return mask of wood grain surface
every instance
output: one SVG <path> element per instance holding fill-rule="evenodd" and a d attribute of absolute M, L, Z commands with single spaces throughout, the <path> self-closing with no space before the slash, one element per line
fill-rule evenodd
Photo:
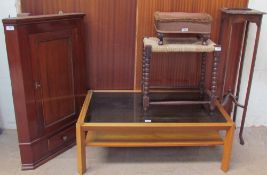
<path fill-rule="evenodd" d="M 29 12 L 33 14 L 43 14 L 56 13 L 61 10 L 65 12 L 84 12 L 87 16 L 85 19 L 86 28 L 87 54 L 87 71 L 88 75 L 87 84 L 88 89 L 140 89 L 141 73 L 142 39 L 145 36 L 155 36 L 153 12 L 157 11 L 172 11 L 195 12 L 205 12 L 211 14 L 213 18 L 212 29 L 212 38 L 216 43 L 218 40 L 218 35 L 220 28 L 220 13 L 219 9 L 223 7 L 246 7 L 249 0 L 237 0 L 233 1 L 229 0 L 131 0 L 51 0 L 22 0 L 22 8 L 23 12 Z M 167 85 L 187 87 L 195 87 L 199 86 L 200 61 L 197 54 L 190 54 L 185 53 L 181 54 L 167 54 L 153 55 L 151 82 L 152 85 Z M 233 46 L 232 57 L 229 68 L 231 76 L 227 82 L 232 89 L 234 85 L 236 74 L 237 56 L 240 46 L 242 29 L 239 25 L 234 31 L 236 34 L 233 39 Z M 207 86 L 210 83 L 211 59 L 208 59 Z M 222 82 L 220 78 L 218 86 L 220 92 Z M 224 60 L 221 60 L 221 64 L 224 65 Z"/>
<path fill-rule="evenodd" d="M 135 43 L 135 32 L 136 0 L 57 0 L 40 0 L 36 1 L 32 0 L 22 0 L 22 12 L 30 12 L 32 15 L 58 13 L 59 11 L 68 12 L 84 12 L 86 15 L 85 21 L 86 29 L 86 36 L 87 68 L 87 89 L 132 89 L 134 82 Z"/>
<path fill-rule="evenodd" d="M 137 19 L 136 58 L 136 64 L 135 73 L 136 77 L 135 86 L 136 90 L 140 88 L 141 72 L 142 40 L 144 36 L 155 36 L 156 34 L 154 27 L 154 22 L 153 13 L 156 11 L 167 11 L 172 12 L 176 11 L 189 12 L 205 12 L 211 14 L 213 18 L 211 39 L 217 43 L 220 30 L 220 8 L 225 7 L 247 7 L 247 0 L 238 0 L 234 1 L 226 0 L 217 0 L 213 1 L 205 0 L 148 0 L 138 0 L 137 7 Z M 160 84 L 176 86 L 179 85 L 185 87 L 198 86 L 200 75 L 200 54 L 190 54 L 182 53 L 184 54 L 153 55 L 152 60 L 152 67 L 151 84 Z M 230 72 L 233 76 L 229 80 L 230 86 L 234 86 L 233 80 L 236 74 L 235 67 L 237 59 L 237 56 L 242 38 L 240 34 L 243 28 L 238 27 L 233 30 L 237 35 L 234 36 L 233 43 L 234 41 L 232 54 L 233 58 L 230 62 Z M 208 67 L 206 78 L 206 84 L 210 85 L 211 63 L 211 59 L 208 59 L 207 63 Z M 218 83 L 219 92 L 222 85 L 221 77 Z M 221 60 L 221 65 L 224 65 L 224 60 Z M 222 67 L 220 67 L 220 76 L 221 76 Z M 211 58 L 212 54 L 209 54 L 209 58 Z"/>
<path fill-rule="evenodd" d="M 21 157 L 21 166 L 23 170 L 33 169 L 41 165 L 72 146 L 75 142 L 74 135 L 74 124 L 77 118 L 83 102 L 86 91 L 85 83 L 86 79 L 83 34 L 83 20 L 84 14 L 71 14 L 35 18 L 9 18 L 3 20 L 4 28 L 14 25 L 14 31 L 5 30 L 5 34 L 13 93 L 19 144 Z"/>
<path fill-rule="evenodd" d="M 202 130 L 177 132 L 173 132 L 173 130 L 160 130 L 154 131 L 149 130 L 145 131 L 131 130 L 123 130 L 123 132 L 120 130 L 107 131 L 103 130 L 104 131 L 88 131 L 86 141 L 87 146 L 99 146 L 106 147 L 104 146 L 113 147 L 161 147 L 184 146 L 206 146 L 223 145 L 223 141 L 218 132 L 219 131 L 208 131 Z"/>

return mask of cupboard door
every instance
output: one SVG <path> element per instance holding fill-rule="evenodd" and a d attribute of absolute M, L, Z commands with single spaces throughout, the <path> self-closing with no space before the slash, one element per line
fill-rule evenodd
<path fill-rule="evenodd" d="M 71 31 L 58 31 L 56 32 L 50 32 L 38 34 L 34 34 L 30 36 L 32 61 L 33 72 L 33 76 L 35 89 L 36 103 L 38 107 L 37 112 L 38 120 L 40 123 L 40 127 L 45 131 L 50 128 L 55 127 L 56 124 L 60 123 L 69 118 L 74 118 L 76 113 L 75 100 L 74 71 L 74 67 L 73 42 L 74 37 Z"/>

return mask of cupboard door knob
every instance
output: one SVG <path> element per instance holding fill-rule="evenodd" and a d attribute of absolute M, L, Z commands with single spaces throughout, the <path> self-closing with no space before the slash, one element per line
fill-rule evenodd
<path fill-rule="evenodd" d="M 62 139 L 65 143 L 66 142 L 68 138 L 67 136 L 63 136 Z"/>

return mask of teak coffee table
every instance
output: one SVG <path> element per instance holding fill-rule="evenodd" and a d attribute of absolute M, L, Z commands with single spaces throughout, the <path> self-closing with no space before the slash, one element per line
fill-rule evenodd
<path fill-rule="evenodd" d="M 109 147 L 166 147 L 189 146 L 213 146 L 222 145 L 224 149 L 221 164 L 221 169 L 226 172 L 229 168 L 229 163 L 231 155 L 232 142 L 235 126 L 232 120 L 219 103 L 217 100 L 215 112 L 211 117 L 206 109 L 209 106 L 201 105 L 171 106 L 151 106 L 148 112 L 144 112 L 142 105 L 142 96 L 141 92 L 135 91 L 88 91 L 86 98 L 76 125 L 76 129 L 78 169 L 79 174 L 83 174 L 86 170 L 86 146 Z M 167 92 L 159 92 L 151 92 L 151 99 L 156 100 L 169 100 L 176 99 L 183 100 L 199 98 L 199 92 L 191 93 L 173 91 Z M 220 131 L 225 131 L 224 133 Z"/>

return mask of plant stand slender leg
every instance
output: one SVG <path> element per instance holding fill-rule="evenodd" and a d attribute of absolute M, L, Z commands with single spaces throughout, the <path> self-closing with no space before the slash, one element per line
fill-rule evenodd
<path fill-rule="evenodd" d="M 86 169 L 86 151 L 85 136 L 85 132 L 84 132 L 79 124 L 76 124 L 76 135 L 77 151 L 77 157 L 78 173 L 81 175 L 83 175 L 85 173 Z"/>
<path fill-rule="evenodd" d="M 230 158 L 231 160 L 232 145 L 234 134 L 235 127 L 234 125 L 230 127 L 226 132 L 226 134 L 224 142 L 223 155 L 221 163 L 221 169 L 225 172 L 227 172 L 229 168 Z"/>
<path fill-rule="evenodd" d="M 223 74 L 223 82 L 222 86 L 221 99 L 219 100 L 223 101 L 224 99 L 224 95 L 226 94 L 224 94 L 226 90 L 226 85 L 228 72 L 229 66 L 230 57 L 232 44 L 232 35 L 233 29 L 232 24 L 232 20 L 227 20 L 226 24 L 226 28 L 227 30 L 225 31 L 230 31 L 225 33 L 224 32 L 224 37 L 229 39 L 227 43 L 226 54 L 224 65 Z"/>
<path fill-rule="evenodd" d="M 202 53 L 201 66 L 201 73 L 200 88 L 200 97 L 203 101 L 205 89 L 205 83 L 206 69 L 206 65 L 207 53 L 203 52 L 205 53 Z"/>
<path fill-rule="evenodd" d="M 255 63 L 256 61 L 257 51 L 259 40 L 260 33 L 261 27 L 261 19 L 259 23 L 257 23 L 257 30 L 255 42 L 253 56 L 250 70 L 249 79 L 247 87 L 246 97 L 245 99 L 244 110 L 243 112 L 241 124 L 239 136 L 240 140 L 240 144 L 243 145 L 244 145 L 243 133 L 245 121 L 246 118 L 247 108 L 249 100 L 251 88 L 252 82 L 254 71 Z"/>
<path fill-rule="evenodd" d="M 144 59 L 145 57 L 144 65 L 145 63 L 144 71 L 143 82 L 144 86 L 143 95 L 143 107 L 144 111 L 147 111 L 149 107 L 149 87 L 150 71 L 150 64 L 152 52 L 152 47 L 150 46 L 145 46 L 145 54 Z"/>
<path fill-rule="evenodd" d="M 238 79 L 236 91 L 235 93 L 236 101 L 240 100 L 239 99 L 241 84 L 242 77 L 243 73 L 244 61 L 245 57 L 245 53 L 247 45 L 247 39 L 249 28 L 249 22 L 246 22 L 245 25 L 243 37 L 243 43 L 241 56 L 240 65 L 239 63 Z M 238 106 L 236 105 L 235 104 L 233 116 L 233 121 L 236 122 L 236 118 Z"/>
<path fill-rule="evenodd" d="M 215 102 L 217 97 L 216 93 L 217 89 L 218 70 L 219 63 L 220 57 L 221 47 L 216 45 L 215 48 L 213 61 L 212 72 L 211 89 L 211 95 L 210 99 L 211 97 L 210 110 L 211 114 L 213 114 L 215 109 Z"/>

